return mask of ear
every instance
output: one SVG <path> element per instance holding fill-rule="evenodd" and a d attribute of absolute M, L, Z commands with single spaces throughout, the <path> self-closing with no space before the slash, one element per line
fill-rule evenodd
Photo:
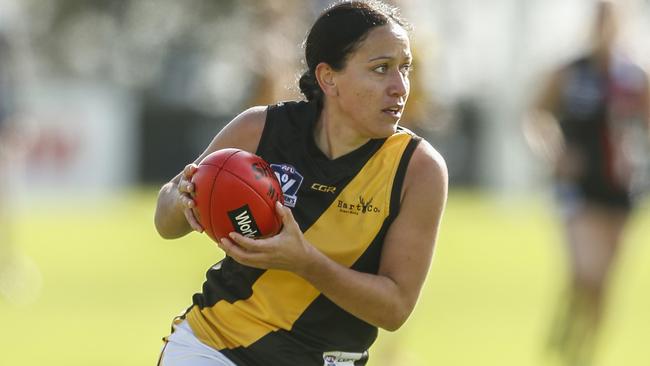
<path fill-rule="evenodd" d="M 335 82 L 335 76 L 336 72 L 329 64 L 322 62 L 316 66 L 315 73 L 316 80 L 323 91 L 324 95 L 329 96 L 338 96 L 338 89 Z"/>

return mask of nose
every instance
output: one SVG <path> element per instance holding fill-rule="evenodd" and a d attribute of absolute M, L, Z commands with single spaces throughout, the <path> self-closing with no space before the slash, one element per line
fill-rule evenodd
<path fill-rule="evenodd" d="M 410 82 L 408 76 L 399 71 L 394 71 L 390 79 L 390 83 L 388 88 L 388 92 L 390 96 L 402 97 L 408 95 L 410 87 Z"/>

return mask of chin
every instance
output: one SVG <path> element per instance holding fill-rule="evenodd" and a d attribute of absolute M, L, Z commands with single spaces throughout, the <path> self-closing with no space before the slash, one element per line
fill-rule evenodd
<path fill-rule="evenodd" d="M 373 138 L 385 138 L 389 137 L 394 134 L 397 130 L 398 123 L 393 123 L 393 124 L 387 125 L 377 129 L 373 131 L 374 135 Z"/>

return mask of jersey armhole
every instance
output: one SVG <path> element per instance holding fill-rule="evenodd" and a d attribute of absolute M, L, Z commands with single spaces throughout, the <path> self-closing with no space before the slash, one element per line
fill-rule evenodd
<path fill-rule="evenodd" d="M 422 139 L 420 136 L 413 136 L 407 145 L 401 157 L 396 173 L 391 191 L 390 206 L 390 220 L 392 221 L 398 215 L 401 203 L 401 193 L 409 162 L 417 146 Z"/>

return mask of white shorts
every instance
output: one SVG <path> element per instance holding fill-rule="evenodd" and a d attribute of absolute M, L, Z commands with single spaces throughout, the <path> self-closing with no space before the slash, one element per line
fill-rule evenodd
<path fill-rule="evenodd" d="M 174 330 L 171 335 L 167 337 L 167 341 L 162 350 L 159 366 L 237 366 L 233 362 L 228 359 L 220 352 L 197 339 L 186 320 L 174 326 Z"/>

